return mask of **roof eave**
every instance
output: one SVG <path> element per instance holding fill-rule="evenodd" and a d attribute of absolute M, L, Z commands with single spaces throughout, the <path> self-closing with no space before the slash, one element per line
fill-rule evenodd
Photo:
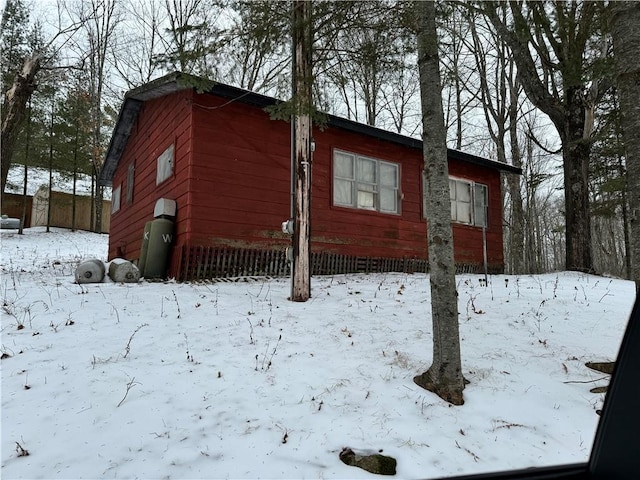
<path fill-rule="evenodd" d="M 99 180 L 99 184 L 103 186 L 111 186 L 114 173 L 125 148 L 133 126 L 136 120 L 143 103 L 143 101 L 132 98 L 125 98 L 125 100 L 119 114 L 118 120 L 114 129 L 100 174 Z"/>
<path fill-rule="evenodd" d="M 178 72 L 173 72 L 127 92 L 123 105 L 108 148 L 99 181 L 102 186 L 110 186 L 117 166 L 126 146 L 131 130 L 143 103 L 150 100 L 183 90 L 195 88 L 197 90 L 254 105 L 263 108 L 279 103 L 280 101 L 270 97 L 227 85 L 212 82 L 202 78 Z M 416 149 L 422 149 L 422 141 L 417 139 L 332 115 L 328 115 L 328 125 L 357 133 L 363 134 Z M 455 150 L 448 149 L 449 158 L 459 160 L 508 173 L 522 175 L 522 169 L 510 165 Z"/>

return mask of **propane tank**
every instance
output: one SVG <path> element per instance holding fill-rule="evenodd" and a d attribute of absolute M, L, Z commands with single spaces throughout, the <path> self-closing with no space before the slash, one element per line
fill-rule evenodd
<path fill-rule="evenodd" d="M 114 282 L 121 283 L 134 283 L 138 282 L 140 275 L 139 269 L 131 262 L 121 258 L 117 258 L 110 261 L 108 272 L 109 276 Z"/>
<path fill-rule="evenodd" d="M 173 234 L 174 222 L 166 218 L 155 218 L 151 223 L 147 253 L 144 268 L 144 277 L 148 279 L 151 278 L 164 278 L 167 271 L 169 260 L 169 254 L 173 239 Z"/>
<path fill-rule="evenodd" d="M 100 259 L 90 259 L 79 264 L 75 272 L 75 279 L 77 284 L 92 283 L 100 283 L 103 281 L 105 274 L 105 265 Z"/>
<path fill-rule="evenodd" d="M 140 255 L 138 262 L 138 268 L 140 276 L 144 276 L 145 265 L 148 252 L 149 239 L 149 235 L 152 223 L 152 221 L 147 221 L 145 225 L 143 233 L 143 237 L 141 246 Z"/>

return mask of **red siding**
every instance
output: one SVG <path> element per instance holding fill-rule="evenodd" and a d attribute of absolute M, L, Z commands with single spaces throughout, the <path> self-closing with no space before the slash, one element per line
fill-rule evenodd
<path fill-rule="evenodd" d="M 487 185 L 489 198 L 488 218 L 489 222 L 486 233 L 487 241 L 487 256 L 489 265 L 502 266 L 504 262 L 503 253 L 503 217 L 501 183 L 501 176 L 499 171 L 464 162 L 449 161 L 449 175 Z M 482 228 L 453 223 L 455 253 L 456 261 L 460 263 L 481 263 L 483 259 Z"/>
<path fill-rule="evenodd" d="M 206 95 L 199 95 L 193 112 L 195 137 L 192 179 L 192 194 L 190 198 L 193 224 L 187 242 L 192 245 L 265 246 L 286 245 L 290 239 L 280 231 L 280 224 L 289 217 L 289 125 L 281 121 L 270 121 L 267 114 L 258 108 L 238 102 L 231 103 Z M 202 106 L 219 108 L 201 108 Z"/>
<path fill-rule="evenodd" d="M 113 186 L 122 185 L 121 202 L 121 209 L 111 216 L 111 229 L 109 243 L 109 258 L 122 257 L 132 259 L 138 259 L 145 222 L 153 219 L 153 212 L 156 201 L 161 198 L 174 199 L 177 203 L 177 232 L 186 231 L 188 215 L 188 211 L 181 207 L 186 204 L 189 188 L 189 160 L 191 156 L 191 109 L 188 101 L 191 92 L 184 92 L 145 102 L 140 112 L 136 123 L 133 128 L 124 153 L 118 165 L 113 180 Z M 157 158 L 171 143 L 175 146 L 174 159 L 174 175 L 159 185 L 156 185 L 156 166 Z M 131 205 L 126 204 L 126 189 L 127 169 L 132 162 L 135 166 L 133 201 Z"/>
<path fill-rule="evenodd" d="M 222 245 L 259 248 L 288 245 L 291 239 L 280 230 L 281 223 L 290 216 L 290 124 L 272 120 L 261 108 L 204 94 L 179 93 L 145 103 L 114 177 L 113 185 L 123 184 L 121 210 L 112 217 L 109 257 L 117 256 L 117 246 L 122 245 L 127 258 L 137 259 L 144 223 L 151 219 L 155 201 L 162 196 L 175 199 L 178 205 L 176 245 Z M 334 127 L 328 127 L 324 130 L 314 129 L 316 149 L 314 153 L 312 211 L 312 247 L 314 251 L 324 250 L 347 255 L 397 258 L 408 257 L 427 258 L 426 227 L 422 210 L 422 151 Z M 395 215 L 332 206 L 332 156 L 334 148 L 400 164 L 401 192 L 401 214 Z M 501 189 L 499 171 L 451 159 L 449 167 L 451 175 L 485 184 L 489 187 L 489 225 L 487 232 L 489 265 L 500 268 L 503 262 Z M 456 262 L 482 264 L 482 229 L 453 223 Z M 156 188 L 155 181 L 156 157 L 175 139 L 176 145 L 176 169 L 174 177 Z M 136 177 L 133 206 L 125 206 L 125 182 L 127 165 L 136 160 Z"/>
<path fill-rule="evenodd" d="M 312 226 L 313 236 L 321 247 L 339 253 L 364 256 L 397 258 L 408 257 L 426 258 L 426 225 L 421 216 L 421 159 L 419 151 L 408 149 L 399 145 L 328 127 L 324 132 L 314 132 L 317 146 L 314 156 L 313 215 Z M 401 192 L 404 198 L 400 201 L 401 214 L 385 214 L 357 209 L 333 206 L 332 179 L 332 161 L 334 149 L 365 155 L 376 159 L 400 164 Z"/>
<path fill-rule="evenodd" d="M 194 111 L 195 134 L 192 207 L 194 223 L 187 242 L 194 245 L 224 244 L 236 246 L 287 245 L 290 239 L 280 232 L 280 224 L 289 217 L 290 183 L 290 125 L 285 122 L 272 120 L 259 108 L 206 95 L 197 96 L 198 106 Z M 426 226 L 422 210 L 422 151 L 335 128 L 314 131 L 316 146 L 313 166 L 312 249 L 357 256 L 388 257 L 426 257 Z M 401 164 L 401 188 L 403 196 L 400 216 L 332 206 L 332 154 L 334 149 L 339 149 Z M 490 224 L 487 231 L 489 264 L 502 265 L 502 213 L 499 171 L 461 162 L 450 161 L 450 173 L 458 177 L 471 179 L 489 186 L 490 202 Z M 482 263 L 482 229 L 454 224 L 454 240 L 456 248 L 456 260 L 461 263 Z"/>

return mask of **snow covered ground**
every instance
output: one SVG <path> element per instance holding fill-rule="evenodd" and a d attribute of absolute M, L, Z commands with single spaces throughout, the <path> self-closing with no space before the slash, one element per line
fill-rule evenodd
<path fill-rule="evenodd" d="M 41 186 L 48 186 L 49 182 L 49 174 L 48 170 L 38 167 L 28 167 L 27 195 L 34 195 Z M 6 191 L 11 193 L 22 194 L 24 186 L 24 167 L 21 165 L 12 165 L 9 171 Z M 73 184 L 72 177 L 68 175 L 61 175 L 60 172 L 54 171 L 52 181 L 54 190 L 70 193 L 73 191 Z M 91 191 L 91 182 L 90 178 L 84 175 L 79 175 L 76 188 L 79 195 L 88 195 Z"/>
<path fill-rule="evenodd" d="M 40 187 L 48 187 L 49 183 L 49 174 L 48 170 L 38 167 L 28 167 L 27 195 L 34 195 Z M 19 194 L 23 194 L 24 184 L 24 167 L 21 165 L 12 165 L 9 171 L 7 184 L 5 191 L 9 193 Z M 53 191 L 69 193 L 73 193 L 73 179 L 71 175 L 63 174 L 54 170 L 52 179 Z M 87 196 L 91 195 L 92 190 L 90 177 L 79 173 L 76 184 L 76 194 Z M 111 199 L 111 188 L 105 188 L 104 199 Z"/>
<path fill-rule="evenodd" d="M 2 374 L 1 478 L 373 478 L 372 473 L 342 464 L 337 455 L 345 447 L 378 451 L 398 459 L 397 478 L 423 478 L 584 461 L 588 458 L 604 395 L 589 392 L 591 388 L 608 384 L 606 375 L 587 369 L 584 362 L 614 360 L 635 295 L 632 282 L 573 273 L 526 276 L 491 276 L 485 288 L 473 274 L 458 277 L 460 320 L 464 376 L 471 382 L 464 391 L 465 406 L 453 407 L 412 383 L 412 377 L 429 367 L 431 352 L 429 276 L 418 274 L 343 275 L 313 278 L 311 301 L 303 304 L 288 302 L 289 280 L 279 279 L 208 283 L 74 284 L 75 265 L 91 257 L 107 260 L 107 236 L 56 230 L 48 234 L 38 226 L 20 236 L 12 231 L 1 231 Z"/>

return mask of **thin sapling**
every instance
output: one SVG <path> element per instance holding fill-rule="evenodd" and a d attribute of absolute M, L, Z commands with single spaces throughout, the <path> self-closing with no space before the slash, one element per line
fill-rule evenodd
<path fill-rule="evenodd" d="M 150 324 L 146 323 L 138 326 L 134 331 L 130 337 L 125 347 L 125 352 L 123 356 L 121 357 L 125 358 L 129 355 L 131 343 L 134 337 L 139 330 L 149 325 Z"/>
<path fill-rule="evenodd" d="M 124 396 L 121 401 L 117 404 L 117 408 L 121 406 L 127 397 L 130 390 L 135 386 L 140 384 L 139 382 L 135 382 L 135 377 L 129 377 L 129 381 L 126 385 L 126 390 Z"/>

